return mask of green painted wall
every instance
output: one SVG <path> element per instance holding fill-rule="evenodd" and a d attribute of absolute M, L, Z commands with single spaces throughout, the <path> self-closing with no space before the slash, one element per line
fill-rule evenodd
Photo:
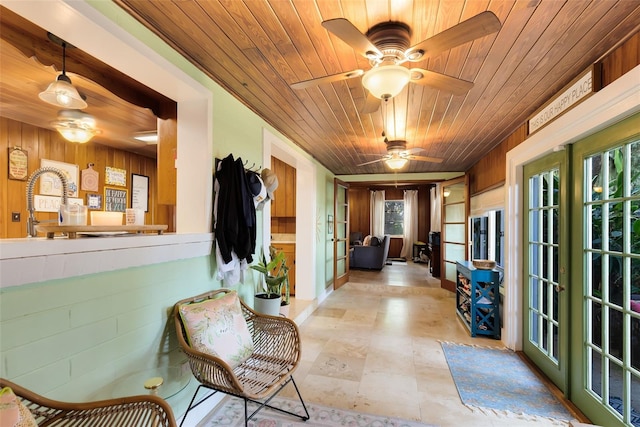
<path fill-rule="evenodd" d="M 153 367 L 171 365 L 180 366 L 183 359 L 177 350 L 174 327 L 169 314 L 174 303 L 183 298 L 221 287 L 215 277 L 215 262 L 210 256 L 9 288 L 0 290 L 0 375 L 54 399 L 78 401 L 109 397 L 115 384 L 132 373 Z M 220 159 L 231 153 L 259 166 L 262 160 L 262 132 L 265 127 L 300 152 L 297 147 L 111 2 L 89 1 L 96 9 L 208 88 L 213 93 L 213 154 Z M 328 279 L 326 265 L 332 254 L 328 251 L 326 222 L 327 214 L 332 212 L 332 197 L 326 185 L 334 176 L 318 163 L 317 182 L 318 249 L 316 263 L 316 295 L 323 291 Z M 186 391 L 168 400 L 177 416 L 183 413 L 195 387 L 193 379 Z M 236 287 L 243 299 L 251 303 L 256 276 L 249 270 L 244 283 Z M 262 230 L 258 229 L 257 249 L 262 246 Z M 258 223 L 262 224 L 262 213 L 258 212 Z"/>

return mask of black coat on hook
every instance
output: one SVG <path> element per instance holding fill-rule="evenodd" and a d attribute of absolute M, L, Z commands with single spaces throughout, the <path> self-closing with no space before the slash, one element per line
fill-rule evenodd
<path fill-rule="evenodd" d="M 244 166 L 241 158 L 234 160 L 231 154 L 218 163 L 216 176 L 219 186 L 216 202 L 217 206 L 217 213 L 215 227 L 215 238 L 225 263 L 231 262 L 232 258 L 231 251 L 235 252 L 239 259 L 246 259 L 248 263 L 252 263 L 252 256 L 255 252 L 256 230 L 256 214 L 252 196 L 247 183 Z"/>

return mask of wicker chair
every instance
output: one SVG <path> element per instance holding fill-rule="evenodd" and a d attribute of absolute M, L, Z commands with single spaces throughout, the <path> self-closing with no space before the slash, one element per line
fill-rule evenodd
<path fill-rule="evenodd" d="M 140 395 L 97 401 L 81 403 L 72 403 L 53 400 L 44 397 L 24 388 L 5 379 L 0 378 L 0 387 L 10 387 L 14 393 L 31 412 L 39 426 L 91 427 L 96 426 L 140 427 L 175 427 L 176 424 L 171 407 L 160 397 L 153 395 Z"/>
<path fill-rule="evenodd" d="M 245 426 L 262 408 L 267 407 L 297 417 L 304 421 L 309 420 L 309 414 L 292 374 L 298 365 L 301 354 L 299 332 L 296 324 L 291 319 L 266 315 L 254 311 L 241 301 L 241 309 L 253 341 L 254 351 L 246 360 L 234 368 L 220 358 L 203 353 L 191 347 L 187 341 L 187 333 L 179 309 L 181 305 L 200 302 L 220 297 L 234 291 L 221 289 L 176 302 L 174 309 L 174 316 L 178 341 L 182 349 L 188 357 L 192 373 L 200 383 L 182 420 L 181 426 L 186 419 L 189 411 L 218 392 L 238 397 L 244 399 L 244 412 Z M 270 401 L 289 383 L 293 384 L 305 413 L 301 415 L 269 405 Z M 193 405 L 201 386 L 214 391 Z M 248 402 L 256 403 L 258 407 L 249 415 Z"/>

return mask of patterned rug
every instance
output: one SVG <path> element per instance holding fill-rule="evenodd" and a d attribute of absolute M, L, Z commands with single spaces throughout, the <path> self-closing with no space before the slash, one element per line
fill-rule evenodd
<path fill-rule="evenodd" d="M 305 422 L 288 415 L 264 408 L 248 424 L 252 427 L 291 427 L 295 426 L 318 427 L 336 427 L 340 426 L 363 427 L 436 427 L 434 426 L 396 418 L 372 415 L 354 411 L 332 408 L 317 404 L 305 402 L 311 418 Z M 241 399 L 232 397 L 225 397 L 197 427 L 231 426 L 236 427 L 244 426 L 244 404 Z M 299 401 L 285 398 L 276 398 L 270 403 L 274 406 L 298 413 L 305 414 Z"/>
<path fill-rule="evenodd" d="M 461 399 L 466 406 L 472 409 L 522 418 L 543 418 L 557 421 L 562 424 L 574 418 L 562 404 L 513 351 L 500 349 L 441 342 L 442 348 Z"/>

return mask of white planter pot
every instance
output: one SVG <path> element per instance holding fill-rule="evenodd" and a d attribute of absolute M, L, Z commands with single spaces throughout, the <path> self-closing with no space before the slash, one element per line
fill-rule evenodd
<path fill-rule="evenodd" d="M 280 312 L 281 298 L 279 295 L 274 298 L 267 298 L 267 294 L 262 293 L 254 295 L 254 309 L 261 313 L 270 315 L 274 316 L 278 316 Z"/>

